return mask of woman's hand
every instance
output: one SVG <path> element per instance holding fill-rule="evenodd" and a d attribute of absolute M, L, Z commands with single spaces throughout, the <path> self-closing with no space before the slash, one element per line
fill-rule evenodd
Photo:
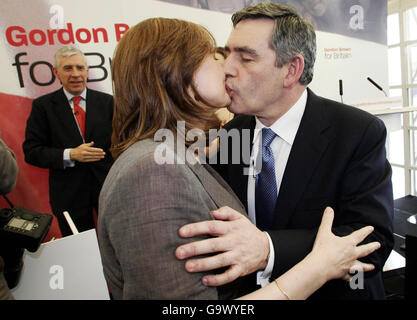
<path fill-rule="evenodd" d="M 317 259 L 317 261 L 323 268 L 324 275 L 327 281 L 332 279 L 341 278 L 348 281 L 351 279 L 349 272 L 365 271 L 370 271 L 374 269 L 374 265 L 360 262 L 359 259 L 368 255 L 380 248 L 380 242 L 374 242 L 362 245 L 358 245 L 370 234 L 373 232 L 374 228 L 370 226 L 365 227 L 353 232 L 349 235 L 344 237 L 339 237 L 333 234 L 331 229 L 334 218 L 334 211 L 328 206 L 324 212 L 312 251 L 310 254 L 312 259 Z"/>

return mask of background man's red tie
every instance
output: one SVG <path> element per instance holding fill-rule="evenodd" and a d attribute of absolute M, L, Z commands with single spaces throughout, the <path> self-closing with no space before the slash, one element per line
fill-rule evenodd
<path fill-rule="evenodd" d="M 79 103 L 81 99 L 81 97 L 79 96 L 72 98 L 74 105 L 74 114 L 77 120 L 79 126 L 82 133 L 82 135 L 85 139 L 85 111 L 80 107 Z"/>

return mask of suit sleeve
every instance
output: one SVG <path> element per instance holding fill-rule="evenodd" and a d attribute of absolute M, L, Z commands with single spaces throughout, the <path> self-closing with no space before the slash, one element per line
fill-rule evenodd
<path fill-rule="evenodd" d="M 25 161 L 30 164 L 43 168 L 64 169 L 63 155 L 64 149 L 51 147 L 51 132 L 49 126 L 49 121 L 44 108 L 38 100 L 34 100 L 32 104 L 32 109 L 26 125 L 25 140 L 23 143 L 23 149 L 25 157 Z"/>
<path fill-rule="evenodd" d="M 178 234 L 179 228 L 186 224 L 202 220 L 212 219 L 209 213 L 211 209 L 207 204 L 207 198 L 201 188 L 184 175 L 185 165 L 159 165 L 154 164 L 147 166 L 141 163 L 138 168 L 125 173 L 115 185 L 114 192 L 106 195 L 100 202 L 100 218 L 102 222 L 99 227 L 100 243 L 105 274 L 115 299 L 218 299 L 217 288 L 204 286 L 201 282 L 202 273 L 189 273 L 185 271 L 184 262 L 175 258 L 175 251 L 178 246 L 185 243 L 203 239 L 203 237 L 198 237 L 191 239 L 182 239 Z"/>
<path fill-rule="evenodd" d="M 15 159 L 14 153 L 8 148 L 4 142 L 0 138 L 0 195 L 6 194 L 12 191 L 16 183 L 17 176 L 18 172 L 18 168 L 17 163 Z"/>
<path fill-rule="evenodd" d="M 386 132 L 385 125 L 378 119 L 374 119 L 365 130 L 361 140 L 348 164 L 340 182 L 339 188 L 340 192 L 333 206 L 335 210 L 335 219 L 333 225 L 333 232 L 339 236 L 345 236 L 360 228 L 370 225 L 375 227 L 374 232 L 365 239 L 364 243 L 375 241 L 381 242 L 381 248 L 372 254 L 360 260 L 361 261 L 374 264 L 376 268 L 374 272 L 367 272 L 365 276 L 370 276 L 377 272 L 381 271 L 393 247 L 393 199 L 391 177 L 391 167 L 386 158 L 385 148 Z M 275 261 L 273 277 L 280 275 L 306 256 L 311 251 L 318 228 L 311 230 L 282 230 L 269 232 L 274 244 L 275 254 Z"/>

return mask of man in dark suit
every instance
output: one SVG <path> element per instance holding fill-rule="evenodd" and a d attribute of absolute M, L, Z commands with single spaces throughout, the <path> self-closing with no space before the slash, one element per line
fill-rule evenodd
<path fill-rule="evenodd" d="M 393 201 L 390 165 L 386 158 L 385 150 L 386 128 L 380 120 L 366 112 L 315 95 L 307 86 L 312 81 L 316 50 L 314 28 L 293 9 L 279 4 L 263 3 L 236 12 L 232 17 L 234 28 L 225 47 L 228 55 L 225 63 L 226 85 L 232 101 L 229 110 L 239 115 L 225 126 L 225 130 L 238 130 L 243 144 L 250 144 L 251 158 L 250 164 L 242 158 L 239 164 L 218 165 L 219 171 L 242 201 L 257 228 L 249 224 L 226 208 L 217 218 L 226 221 L 212 221 L 189 225 L 179 230 L 183 237 L 205 234 L 214 235 L 218 237 L 178 247 L 177 258 L 183 259 L 200 254 L 222 252 L 209 258 L 186 261 L 186 270 L 193 272 L 231 266 L 223 274 L 205 277 L 203 281 L 208 285 L 219 285 L 257 271 L 258 283 L 262 285 L 278 277 L 302 259 L 312 248 L 322 214 L 326 206 L 331 206 L 335 211 L 334 233 L 341 237 L 367 225 L 375 226 L 375 230 L 364 242 L 379 241 L 382 248 L 362 260 L 375 265 L 375 271 L 365 274 L 354 274 L 356 283 L 337 280 L 328 283 L 311 297 L 330 299 L 383 299 L 385 295 L 381 275 L 383 266 L 393 247 Z M 232 159 L 233 144 L 228 142 L 228 159 Z M 244 141 L 245 130 L 250 132 L 250 141 Z"/>
<path fill-rule="evenodd" d="M 78 230 L 83 231 L 94 228 L 93 209 L 97 210 L 98 196 L 106 176 L 112 164 L 113 160 L 109 151 L 111 135 L 113 108 L 113 96 L 87 88 L 88 67 L 83 53 L 75 47 L 67 46 L 58 50 L 55 56 L 54 74 L 61 82 L 63 87 L 56 91 L 38 98 L 33 101 L 31 113 L 27 121 L 26 136 L 23 146 L 26 162 L 42 168 L 49 168 L 49 181 L 50 201 L 53 213 L 57 218 L 63 237 L 72 233 L 63 215 L 63 211 L 68 211 Z"/>

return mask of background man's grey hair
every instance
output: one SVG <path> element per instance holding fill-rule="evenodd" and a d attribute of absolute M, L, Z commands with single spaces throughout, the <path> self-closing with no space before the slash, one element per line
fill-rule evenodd
<path fill-rule="evenodd" d="M 87 65 L 86 59 L 84 53 L 80 50 L 77 48 L 73 46 L 65 46 L 61 48 L 55 53 L 54 60 L 54 67 L 57 68 L 58 68 L 60 59 L 62 57 L 66 57 L 74 55 L 81 54 L 84 59 L 85 64 Z"/>
<path fill-rule="evenodd" d="M 240 21 L 247 19 L 257 19 L 266 18 L 274 20 L 274 26 L 270 44 L 271 48 L 275 50 L 277 58 L 276 62 L 277 67 L 281 67 L 285 64 L 290 61 L 299 53 L 303 56 L 305 65 L 304 70 L 300 78 L 299 82 L 304 85 L 308 85 L 313 79 L 314 67 L 316 56 L 316 37 L 313 25 L 307 20 L 301 17 L 299 13 L 293 8 L 289 6 L 277 3 L 262 2 L 258 4 L 247 7 L 231 15 L 234 28 Z"/>

